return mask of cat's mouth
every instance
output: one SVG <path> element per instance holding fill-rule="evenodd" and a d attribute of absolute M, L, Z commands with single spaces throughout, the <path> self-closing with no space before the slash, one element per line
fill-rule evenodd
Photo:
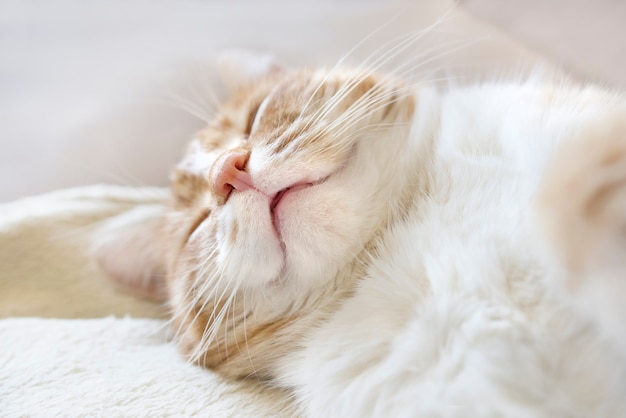
<path fill-rule="evenodd" d="M 281 201 L 288 193 L 303 189 L 304 188 L 312 186 L 315 183 L 305 183 L 301 184 L 297 184 L 286 188 L 280 191 L 275 195 L 270 204 L 270 209 L 273 214 Z"/>
<path fill-rule="evenodd" d="M 282 203 L 287 195 L 291 194 L 304 189 L 320 184 L 327 180 L 330 175 L 319 180 L 312 182 L 305 182 L 297 183 L 282 190 L 275 194 L 270 203 L 270 210 L 272 218 L 273 225 L 276 232 L 282 244 L 282 242 L 279 211 Z"/>
<path fill-rule="evenodd" d="M 348 165 L 349 160 L 354 157 L 356 144 L 347 155 L 343 164 L 339 165 L 337 169 L 329 174 L 321 178 L 311 180 L 309 179 L 292 184 L 292 185 L 281 190 L 274 195 L 270 196 L 269 203 L 270 214 L 274 230 L 284 252 L 286 248 L 281 229 L 281 217 L 284 221 L 286 215 L 284 210 L 282 208 L 287 197 L 292 194 L 303 190 L 312 187 L 319 185 L 325 182 L 330 178 L 342 172 Z"/>

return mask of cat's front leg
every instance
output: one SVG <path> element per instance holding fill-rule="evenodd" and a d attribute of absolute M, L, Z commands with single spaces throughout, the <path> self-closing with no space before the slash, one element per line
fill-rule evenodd
<path fill-rule="evenodd" d="M 586 127 L 573 139 L 563 144 L 556 154 L 553 162 L 549 167 L 537 195 L 536 212 L 541 234 L 547 239 L 549 257 L 554 259 L 559 270 L 557 282 L 580 310 L 595 322 L 599 329 L 618 344 L 626 352 L 626 242 L 626 112 L 621 111 Z"/>

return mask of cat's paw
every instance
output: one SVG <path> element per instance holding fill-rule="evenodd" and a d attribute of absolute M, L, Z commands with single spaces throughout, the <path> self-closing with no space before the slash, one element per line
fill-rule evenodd
<path fill-rule="evenodd" d="M 122 290 L 140 297 L 156 301 L 165 301 L 167 296 L 165 277 L 164 254 L 159 232 L 161 226 L 164 209 L 164 205 L 143 205 L 110 219 L 96 231 L 92 253 L 100 269 Z"/>
<path fill-rule="evenodd" d="M 549 250 L 560 268 L 562 280 L 558 284 L 567 292 L 578 307 L 597 323 L 599 327 L 626 349 L 626 329 L 622 325 L 626 320 L 626 112 L 606 119 L 583 130 L 578 137 L 562 146 L 548 170 L 537 197 L 536 212 L 542 235 L 548 240 Z"/>

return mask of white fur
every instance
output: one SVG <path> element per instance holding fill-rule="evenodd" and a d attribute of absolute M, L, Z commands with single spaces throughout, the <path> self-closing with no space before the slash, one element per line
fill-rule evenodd
<path fill-rule="evenodd" d="M 389 226 L 382 236 L 376 254 L 356 292 L 337 313 L 307 336 L 303 349 L 282 360 L 278 380 L 294 388 L 304 410 L 309 416 L 478 417 L 626 417 L 626 362 L 611 340 L 604 340 L 589 316 L 573 308 L 554 287 L 554 269 L 539 252 L 540 237 L 534 235 L 529 214 L 530 202 L 556 146 L 616 103 L 617 99 L 598 90 L 510 84 L 477 86 L 452 90 L 437 97 L 431 90 L 418 93 L 416 118 L 410 137 L 387 139 L 387 145 L 370 147 L 380 165 L 351 178 L 360 182 L 338 183 L 354 191 L 342 197 L 348 202 L 363 203 L 363 188 L 372 186 L 375 177 L 383 175 L 382 164 L 395 163 L 385 180 L 393 190 L 416 187 L 410 216 Z M 421 194 L 414 175 L 428 173 L 428 190 Z M 343 251 L 337 241 L 326 241 L 331 251 Z M 384 205 L 368 205 L 371 210 L 384 210 Z M 345 210 L 332 214 L 349 223 L 342 215 Z"/>

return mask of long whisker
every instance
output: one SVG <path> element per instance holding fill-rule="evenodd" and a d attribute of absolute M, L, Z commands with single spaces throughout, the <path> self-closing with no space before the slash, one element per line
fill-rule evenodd
<path fill-rule="evenodd" d="M 384 53 L 376 58 L 371 63 L 369 61 L 387 47 L 391 41 L 380 47 L 367 57 L 362 64 L 363 69 L 363 74 L 372 73 L 377 71 L 388 62 L 395 57 L 406 50 L 417 41 L 432 32 L 432 30 L 443 22 L 450 15 L 451 9 L 449 11 L 432 24 L 425 28 L 417 32 L 401 37 L 402 40 L 389 49 Z M 323 106 L 313 117 L 311 124 L 325 117 L 334 107 L 338 102 L 342 100 L 353 90 L 356 85 L 362 81 L 364 76 L 358 76 L 341 88 L 336 94 L 336 98 L 328 103 L 325 111 Z M 309 126 L 308 124 L 305 129 Z"/>
<path fill-rule="evenodd" d="M 259 377 L 250 352 L 250 348 L 248 342 L 248 337 L 247 332 L 248 326 L 247 321 L 248 313 L 246 305 L 246 292 L 242 292 L 243 314 L 243 326 L 244 340 L 248 359 L 252 372 L 247 376 L 249 377 L 254 374 L 259 380 Z"/>
<path fill-rule="evenodd" d="M 165 97 L 162 101 L 164 104 L 173 105 L 178 108 L 188 113 L 197 118 L 201 121 L 205 123 L 210 123 L 212 114 L 212 111 L 206 109 L 194 102 L 176 93 L 170 92 Z"/>
<path fill-rule="evenodd" d="M 304 114 L 313 99 L 319 90 L 334 72 L 341 67 L 346 60 L 357 50 L 375 35 L 395 21 L 400 16 L 400 12 L 371 32 L 358 42 L 340 58 L 336 64 L 331 68 L 318 84 L 310 96 L 308 100 L 304 105 L 300 114 Z"/>
<path fill-rule="evenodd" d="M 372 110 L 364 113 L 365 108 L 372 107 L 373 104 L 377 104 L 384 101 L 404 90 L 400 88 L 384 95 L 376 96 L 375 91 L 370 94 L 363 95 L 345 112 L 340 117 L 324 127 L 321 132 L 316 132 L 317 135 L 323 135 L 332 131 L 334 135 L 339 136 L 349 127 L 361 119 L 368 116 L 374 112 L 381 109 L 381 106 L 376 107 Z M 430 57 L 426 60 L 419 63 L 418 67 L 423 66 L 441 57 L 451 53 L 459 49 L 475 43 L 477 41 L 455 41 L 448 44 L 456 47 L 443 51 L 436 55 Z M 333 132 L 341 124 L 348 120 L 352 119 L 352 123 L 348 125 L 340 132 Z M 400 67 L 408 67 L 414 63 L 410 62 Z M 395 97 L 397 101 L 408 95 Z M 406 72 L 415 70 L 415 67 L 410 67 Z M 403 89 L 412 89 L 413 88 L 409 85 Z M 402 73 L 398 73 L 399 76 L 405 75 Z M 432 78 L 428 82 L 433 83 Z"/>

